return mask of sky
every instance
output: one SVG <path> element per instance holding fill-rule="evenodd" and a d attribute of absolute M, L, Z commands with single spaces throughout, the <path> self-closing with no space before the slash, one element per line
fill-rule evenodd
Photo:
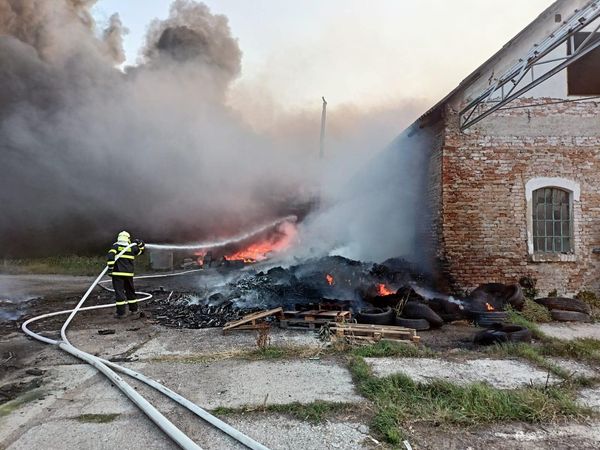
<path fill-rule="evenodd" d="M 418 98 L 426 105 L 433 105 L 554 2 L 550 0 L 423 0 L 415 1 L 389 0 L 204 0 L 213 13 L 226 15 L 243 52 L 242 74 L 232 89 L 231 100 L 234 105 L 238 99 L 272 102 L 285 110 L 301 110 L 319 105 L 321 96 L 325 95 L 330 104 L 350 104 L 360 108 L 372 108 Z M 113 12 L 118 12 L 125 26 L 130 30 L 124 42 L 128 64 L 135 64 L 144 41 L 147 26 L 155 18 L 166 18 L 171 0 L 99 0 L 92 11 L 101 28 Z"/>

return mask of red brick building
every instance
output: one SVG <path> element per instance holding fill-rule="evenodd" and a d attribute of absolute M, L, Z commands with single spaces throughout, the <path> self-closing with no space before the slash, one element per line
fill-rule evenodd
<path fill-rule="evenodd" d="M 423 226 L 430 239 L 429 257 L 435 260 L 455 290 L 469 290 L 485 282 L 517 282 L 521 276 L 528 275 L 537 279 L 540 291 L 544 294 L 554 289 L 563 294 L 571 294 L 584 289 L 600 291 L 600 255 L 593 252 L 600 247 L 600 46 L 600 33 L 595 29 L 600 23 L 600 1 L 562 0 L 555 3 L 528 27 L 473 73 L 456 89 L 424 115 L 401 136 L 402 146 L 426 142 L 428 153 L 428 200 L 430 212 Z"/>

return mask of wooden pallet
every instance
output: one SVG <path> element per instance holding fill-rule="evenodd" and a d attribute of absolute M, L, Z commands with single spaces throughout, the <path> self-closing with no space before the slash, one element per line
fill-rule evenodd
<path fill-rule="evenodd" d="M 313 321 L 320 320 L 341 322 L 351 320 L 352 316 L 350 311 L 328 310 L 310 310 L 308 311 L 284 311 L 283 314 L 285 319 L 299 319 L 307 321 Z"/>
<path fill-rule="evenodd" d="M 270 325 L 263 320 L 267 318 L 273 316 L 279 319 L 283 318 L 283 309 L 281 307 L 265 311 L 261 311 L 244 316 L 242 319 L 226 323 L 223 329 L 224 333 L 233 329 L 240 330 L 253 330 L 270 327 Z"/>
<path fill-rule="evenodd" d="M 331 333 L 340 338 L 345 337 L 358 338 L 356 339 L 365 338 L 371 339 L 376 342 L 380 340 L 394 340 L 419 342 L 420 338 L 414 329 L 402 327 L 364 324 L 354 324 L 330 322 L 330 329 Z"/>
<path fill-rule="evenodd" d="M 314 330 L 319 328 L 330 323 L 330 320 L 315 320 L 293 319 L 280 319 L 279 324 L 280 328 L 287 329 L 303 329 Z"/>

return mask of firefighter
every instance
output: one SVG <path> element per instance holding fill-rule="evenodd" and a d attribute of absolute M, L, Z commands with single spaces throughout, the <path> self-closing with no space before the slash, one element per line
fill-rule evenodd
<path fill-rule="evenodd" d="M 133 280 L 134 274 L 134 263 L 135 257 L 141 255 L 146 247 L 142 240 L 135 240 L 132 246 L 115 261 L 115 257 L 131 243 L 130 235 L 127 231 L 123 231 L 118 234 L 117 241 L 112 246 L 108 253 L 107 259 L 108 273 L 112 278 L 112 282 L 115 293 L 116 303 L 116 318 L 124 318 L 127 305 L 131 314 L 135 314 L 138 310 L 138 301 L 136 297 Z"/>

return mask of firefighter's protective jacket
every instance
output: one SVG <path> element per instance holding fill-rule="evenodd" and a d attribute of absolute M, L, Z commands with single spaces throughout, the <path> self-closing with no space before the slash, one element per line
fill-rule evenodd
<path fill-rule="evenodd" d="M 107 255 L 107 264 L 109 268 L 108 273 L 111 276 L 115 276 L 134 277 L 134 263 L 135 257 L 141 255 L 145 249 L 144 244 L 139 245 L 135 244 L 131 247 L 115 261 L 115 256 L 127 247 L 121 243 L 116 242 L 112 246 Z"/>

